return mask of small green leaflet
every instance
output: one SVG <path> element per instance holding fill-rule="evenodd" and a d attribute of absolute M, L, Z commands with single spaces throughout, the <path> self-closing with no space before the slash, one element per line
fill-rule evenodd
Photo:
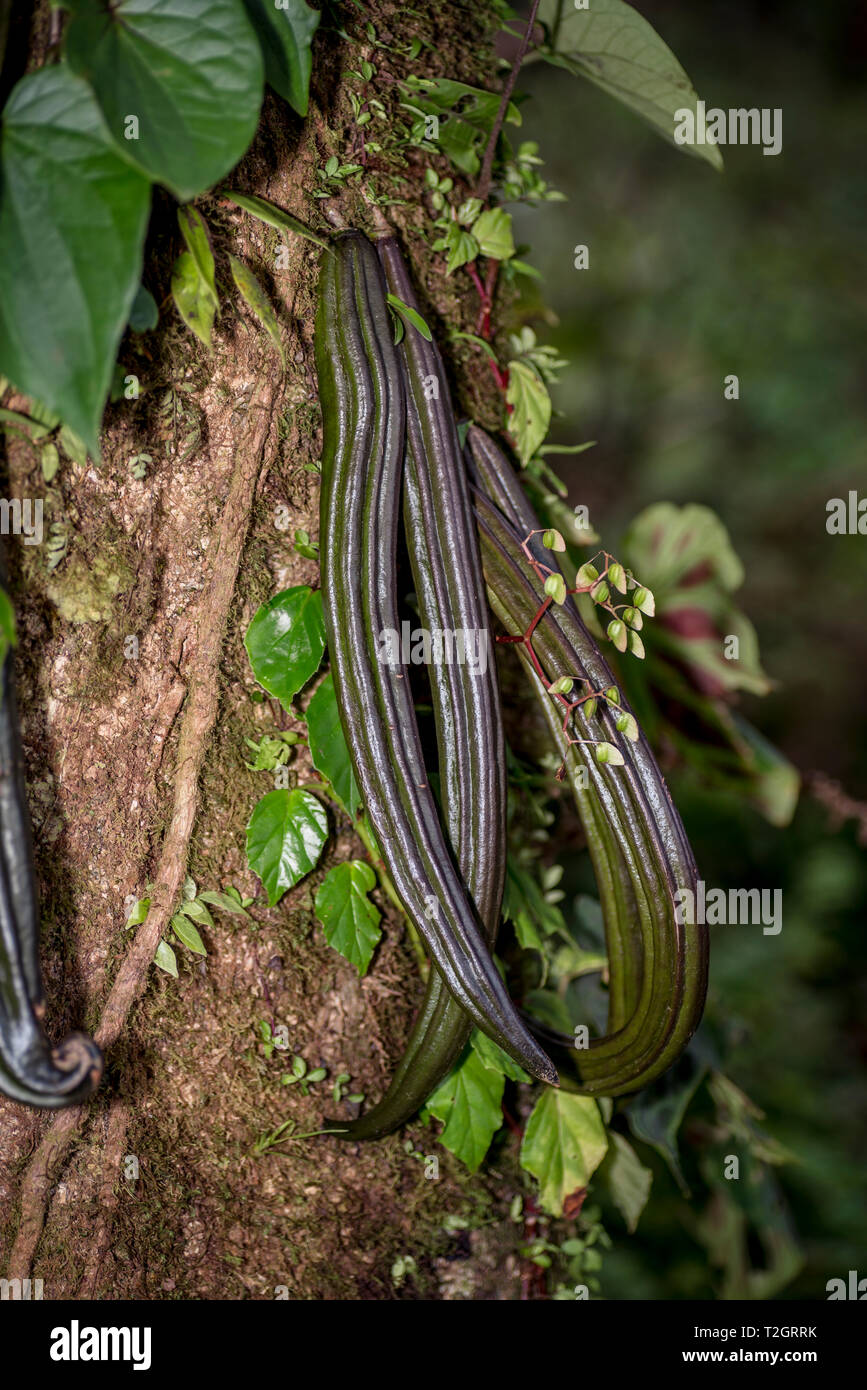
<path fill-rule="evenodd" d="M 331 248 L 327 240 L 315 233 L 297 218 L 258 196 L 245 194 L 234 191 L 227 191 L 224 195 L 227 199 L 264 223 L 279 230 L 288 231 L 301 236 L 330 252 Z"/>
<path fill-rule="evenodd" d="M 15 646 L 17 641 L 15 619 L 13 606 L 6 591 L 0 588 L 0 671 L 10 648 Z"/>
<path fill-rule="evenodd" d="M 428 79 L 412 76 L 403 85 L 408 97 L 404 105 L 418 116 L 436 114 L 440 120 L 437 144 L 441 152 L 466 174 L 472 177 L 479 173 L 481 165 L 481 154 L 496 120 L 501 98 L 499 94 L 470 86 L 447 78 Z M 505 120 L 516 125 L 522 124 L 520 110 L 514 102 L 508 101 Z M 424 139 L 424 119 L 419 119 L 413 129 L 414 139 Z"/>
<path fill-rule="evenodd" d="M 508 364 L 509 380 L 505 399 L 513 408 L 506 421 L 506 427 L 515 440 L 516 449 L 522 464 L 526 466 L 546 437 L 552 414 L 551 400 L 543 380 L 530 364 L 516 358 Z"/>
<path fill-rule="evenodd" d="M 329 944 L 357 968 L 360 976 L 365 975 L 375 948 L 382 934 L 379 924 L 382 915 L 367 895 L 376 886 L 376 877 L 372 868 L 363 861 L 356 860 L 342 863 L 330 869 L 315 897 L 315 914 L 322 925 Z"/>
<path fill-rule="evenodd" d="M 498 1071 L 509 1079 L 518 1082 L 528 1082 L 530 1077 L 502 1048 L 479 1029 L 475 1027 L 470 1039 L 471 1047 L 485 1067 L 490 1070 Z"/>
<path fill-rule="evenodd" d="M 503 1123 L 501 1105 L 505 1082 L 502 1072 L 487 1066 L 475 1049 L 470 1048 L 459 1064 L 437 1088 L 426 1103 L 427 1111 L 446 1125 L 439 1140 L 473 1172 L 477 1170 L 489 1148 L 493 1136 Z"/>
<path fill-rule="evenodd" d="M 209 927 L 214 927 L 214 922 L 212 916 L 200 898 L 192 898 L 184 901 L 179 909 L 180 913 Z"/>
<path fill-rule="evenodd" d="M 98 431 L 120 343 L 140 280 L 141 259 L 150 203 L 149 181 L 132 167 L 110 137 L 90 87 L 62 64 L 43 68 L 23 78 L 13 90 L 3 111 L 0 150 L 0 371 L 20 390 L 58 414 L 98 457 Z"/>
<path fill-rule="evenodd" d="M 607 1184 L 612 1200 L 622 1215 L 630 1234 L 634 1233 L 649 1196 L 653 1175 L 651 1170 L 643 1165 L 632 1147 L 623 1135 L 615 1131 L 609 1131 L 610 1147 L 599 1170 L 599 1178 Z"/>
<path fill-rule="evenodd" d="M 312 61 L 311 50 L 312 40 L 320 21 L 320 12 L 311 9 L 303 0 L 281 0 L 278 6 L 275 0 L 243 0 L 244 6 L 258 36 L 264 58 L 266 82 L 302 117 L 307 115 L 309 86 Z"/>
<path fill-rule="evenodd" d="M 125 924 L 126 929 L 142 924 L 146 919 L 150 904 L 150 898 L 143 898 L 136 901 Z"/>
<path fill-rule="evenodd" d="M 174 302 L 182 319 L 210 352 L 212 348 L 212 330 L 216 308 L 216 302 L 202 277 L 191 253 L 185 251 L 180 254 L 174 264 L 171 283 L 171 289 Z"/>
<path fill-rule="evenodd" d="M 398 297 L 391 293 L 387 293 L 386 298 L 388 303 L 399 317 L 407 324 L 415 328 L 427 342 L 432 342 L 431 330 L 418 312 L 413 308 L 405 303 Z"/>
<path fill-rule="evenodd" d="M 589 80 L 638 113 L 670 142 L 674 144 L 675 112 L 687 109 L 696 112 L 697 94 L 678 60 L 645 18 L 623 0 L 592 0 L 590 7 L 578 10 L 567 4 L 557 33 L 556 52 L 541 50 L 547 61 Z M 677 147 L 707 160 L 719 170 L 724 164 L 717 145 L 682 145 Z M 550 27 L 563 6 L 563 0 L 542 0 L 537 19 Z"/>
<path fill-rule="evenodd" d="M 157 948 L 154 958 L 154 963 L 162 970 L 177 980 L 178 976 L 177 959 L 173 949 L 166 941 L 161 940 Z"/>
<path fill-rule="evenodd" d="M 590 1178 L 605 1156 L 608 1141 L 596 1101 L 590 1097 L 570 1094 L 550 1087 L 545 1089 L 528 1120 L 521 1148 L 520 1163 L 540 1182 L 540 1198 L 543 1208 L 554 1216 L 562 1215 L 566 1200 L 587 1187 Z"/>
<path fill-rule="evenodd" d="M 361 805 L 361 793 L 355 778 L 348 750 L 340 721 L 332 675 L 328 673 L 310 700 L 306 713 L 310 753 L 315 769 L 329 781 L 335 793 L 350 816 L 354 818 Z"/>
<path fill-rule="evenodd" d="M 208 228 L 203 218 L 196 208 L 190 205 L 178 208 L 178 222 L 186 246 L 195 264 L 203 285 L 203 292 L 209 294 L 216 308 L 218 301 L 215 280 L 215 266 Z"/>
<path fill-rule="evenodd" d="M 515 250 L 512 232 L 512 220 L 510 215 L 501 208 L 494 208 L 483 212 L 473 224 L 473 235 L 478 243 L 482 255 L 501 261 L 506 261 L 514 255 Z"/>
<path fill-rule="evenodd" d="M 207 952 L 197 928 L 184 914 L 178 913 L 171 920 L 172 929 L 182 944 L 195 953 L 202 956 L 206 956 Z"/>
<path fill-rule="evenodd" d="M 475 259 L 479 253 L 479 246 L 474 236 L 469 232 L 462 230 L 457 223 L 451 223 L 445 234 L 432 245 L 434 250 L 443 250 L 447 252 L 447 267 L 446 272 L 449 276 L 457 269 Z"/>
<path fill-rule="evenodd" d="M 250 915 L 237 900 L 228 894 L 217 891 L 207 890 L 199 894 L 197 901 L 207 903 L 228 913 L 251 921 Z"/>
<path fill-rule="evenodd" d="M 255 614 L 245 635 L 245 644 L 256 680 L 288 710 L 294 696 L 316 672 L 322 660 L 326 644 L 321 592 L 312 590 L 309 586 L 297 586 L 284 591 L 267 601 Z"/>
<path fill-rule="evenodd" d="M 315 867 L 328 836 L 328 822 L 324 807 L 310 792 L 299 789 L 290 791 L 281 789 L 266 794 L 256 805 L 247 827 L 246 846 L 248 863 L 264 884 L 270 906 L 276 905 L 287 889 L 291 888 Z"/>
<path fill-rule="evenodd" d="M 125 160 L 170 189 L 180 201 L 186 201 L 212 186 L 240 160 L 255 134 L 262 97 L 264 70 L 259 40 L 239 0 L 112 0 L 65 0 L 72 13 L 65 38 L 65 55 L 70 67 L 91 85 L 110 131 Z"/>
<path fill-rule="evenodd" d="M 259 282 L 251 270 L 231 253 L 229 257 L 232 276 L 235 284 L 248 306 L 263 325 L 276 348 L 282 365 L 285 369 L 285 359 L 277 317 L 273 307 Z"/>

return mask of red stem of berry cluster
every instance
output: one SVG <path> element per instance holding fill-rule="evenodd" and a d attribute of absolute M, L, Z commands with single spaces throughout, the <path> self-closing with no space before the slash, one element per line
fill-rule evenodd
<path fill-rule="evenodd" d="M 547 688 L 552 684 L 539 659 L 532 642 L 533 635 L 544 615 L 555 601 L 549 594 L 544 600 L 524 633 L 513 635 L 498 635 L 495 640 L 503 644 L 518 644 L 524 647 L 531 664 L 539 679 Z M 564 734 L 568 733 L 568 727 L 575 710 L 581 705 L 592 699 L 607 699 L 603 690 L 592 690 L 574 700 L 559 691 L 549 691 L 564 711 L 563 726 Z M 535 559 L 529 548 L 529 541 L 536 532 L 531 532 L 520 545 L 525 557 L 540 579 L 544 579 L 554 571 Z M 613 559 L 604 551 L 606 564 L 598 577 L 588 584 L 567 589 L 566 596 L 587 593 L 605 579 Z M 582 743 L 588 740 L 570 738 L 570 743 Z M 563 776 L 565 765 L 558 771 L 558 779 Z"/>

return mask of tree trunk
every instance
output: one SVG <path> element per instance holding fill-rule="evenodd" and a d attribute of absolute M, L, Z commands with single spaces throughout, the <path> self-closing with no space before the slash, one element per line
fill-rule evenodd
<path fill-rule="evenodd" d="M 318 565 L 295 551 L 294 532 L 318 533 L 319 414 L 312 343 L 318 249 L 294 236 L 282 260 L 278 235 L 214 194 L 197 201 L 212 230 L 224 295 L 210 357 L 178 319 L 169 295 L 171 264 L 179 249 L 174 202 L 157 192 L 142 278 L 161 306 L 157 332 L 125 338 L 119 359 L 141 392 L 106 411 L 102 463 L 65 461 L 47 486 L 34 451 L 21 440 L 8 443 L 9 496 L 40 498 L 66 558 L 49 571 L 44 547 L 10 546 L 9 561 L 20 636 L 16 667 L 43 914 L 43 961 L 52 1035 L 80 1027 L 99 1032 L 107 1051 L 106 1081 L 82 1114 L 56 1119 L 0 1099 L 0 1272 L 42 1279 L 45 1298 L 413 1298 L 519 1296 L 508 1181 L 469 1177 L 421 1124 L 377 1144 L 344 1147 L 329 1137 L 291 1138 L 257 1155 L 256 1141 L 289 1118 L 301 1136 L 320 1128 L 339 1072 L 371 1100 L 382 1093 L 405 1038 L 421 987 L 402 923 L 384 901 L 386 937 L 365 980 L 327 945 L 311 911 L 314 890 L 330 863 L 363 853 L 348 823 L 339 825 L 319 870 L 271 910 L 244 857 L 244 828 L 252 807 L 272 782 L 247 766 L 250 739 L 293 723 L 273 702 L 257 703 L 242 636 L 259 603 L 285 586 L 318 583 Z M 365 57 L 376 69 L 368 89 L 388 111 L 363 183 L 406 204 L 384 207 L 404 238 L 430 322 L 474 331 L 478 300 L 467 276 L 450 277 L 420 237 L 425 164 L 444 162 L 398 144 L 400 80 L 411 71 L 492 86 L 492 16 L 485 5 L 459 3 L 412 8 L 377 0 L 364 10 L 330 8 L 315 44 L 311 112 L 303 123 L 269 94 L 256 143 L 226 185 L 266 197 L 306 222 L 320 225 L 316 170 L 332 154 L 353 159 L 352 69 Z M 141 928 L 124 928 L 132 901 L 152 896 L 150 924 L 171 913 L 185 872 L 203 889 L 237 888 L 254 899 L 251 922 L 216 911 L 204 959 L 179 949 L 179 980 L 150 964 L 154 943 Z M 251 266 L 277 308 L 288 370 L 283 375 L 273 345 L 230 289 L 229 251 Z M 264 1055 L 257 1028 L 262 1019 L 288 1029 L 289 1050 L 330 1075 L 307 1096 L 280 1083 L 289 1058 Z M 454 363 L 459 394 L 483 423 L 499 407 L 470 350 Z M 337 203 L 348 224 L 368 223 L 362 192 L 349 187 Z M 31 28 L 30 66 L 46 57 L 46 4 Z M 313 775 L 303 745 L 290 766 L 299 784 Z M 394 51 L 415 37 L 425 43 L 414 62 Z M 335 32 L 339 25 L 363 39 L 351 46 Z M 436 1152 L 439 1178 L 421 1157 Z M 378 41 L 363 43 L 368 18 Z"/>

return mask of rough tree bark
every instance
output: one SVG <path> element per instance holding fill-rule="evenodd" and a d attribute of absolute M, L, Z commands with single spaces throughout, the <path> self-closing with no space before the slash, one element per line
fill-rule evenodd
<path fill-rule="evenodd" d="M 291 1298 L 512 1297 L 518 1294 L 515 1230 L 506 1217 L 513 1190 L 505 1178 L 470 1179 L 440 1148 L 440 1181 L 432 1182 L 399 1135 L 373 1146 L 342 1147 L 328 1137 L 288 1142 L 256 1157 L 255 1140 L 291 1115 L 301 1133 L 318 1128 L 327 1100 L 280 1086 L 286 1059 L 264 1057 L 256 1038 L 259 1019 L 288 1025 L 291 1050 L 377 1096 L 402 1046 L 420 988 L 401 922 L 384 904 L 387 936 L 365 981 L 327 946 L 311 912 L 315 877 L 270 911 L 243 859 L 244 825 L 269 781 L 245 767 L 246 739 L 292 723 L 272 702 L 255 703 L 242 635 L 259 602 L 290 583 L 317 583 L 317 565 L 294 551 L 294 531 L 317 532 L 319 418 L 311 351 L 317 248 L 293 238 L 287 263 L 278 269 L 276 235 L 215 195 L 197 200 L 214 233 L 219 275 L 228 287 L 226 253 L 241 256 L 266 286 L 279 313 L 287 364 L 284 377 L 267 338 L 227 289 L 210 358 L 180 324 L 168 298 L 171 262 L 179 249 L 173 202 L 157 193 L 143 277 L 162 307 L 158 331 L 123 342 L 119 360 L 142 381 L 140 399 L 109 407 L 101 466 L 67 461 L 47 488 L 34 453 L 20 440 L 8 444 L 8 496 L 43 497 L 47 520 L 61 523 L 69 537 L 66 560 L 50 574 L 41 552 L 15 545 L 9 560 L 20 633 L 17 670 L 43 911 L 43 955 L 51 1025 L 58 1035 L 75 1025 L 97 1032 L 107 1051 L 106 1081 L 92 1104 L 52 1119 L 0 1099 L 0 1273 L 42 1278 L 45 1298 L 270 1298 L 283 1287 Z M 431 323 L 473 329 L 479 302 L 467 276 L 450 277 L 420 237 L 425 155 L 395 148 L 400 79 L 411 70 L 493 86 L 492 17 L 486 6 L 460 2 L 416 9 L 376 0 L 364 9 L 330 7 L 316 44 L 310 117 L 303 123 L 269 95 L 256 142 L 230 184 L 270 199 L 306 221 L 318 220 L 315 170 L 333 153 L 347 159 L 355 144 L 347 71 L 366 56 L 377 69 L 370 87 L 390 112 L 365 178 L 404 204 L 386 209 L 404 236 Z M 252 923 L 218 914 L 205 961 L 185 954 L 177 982 L 148 964 L 186 872 L 208 889 L 233 883 L 255 898 Z M 466 407 L 491 424 L 494 402 L 471 349 L 452 363 Z M 46 59 L 48 5 L 41 3 L 30 31 L 30 67 Z M 339 825 L 319 874 L 337 859 L 362 852 L 348 825 Z M 144 928 L 125 930 L 128 900 L 147 895 L 154 901 Z M 396 1257 L 411 1255 L 418 1269 L 402 1284 L 390 1274 Z M 344 217 L 365 223 L 360 191 L 341 199 Z M 393 50 L 415 36 L 425 44 L 413 65 Z M 418 1124 L 411 1132 L 416 1153 L 432 1149 L 431 1136 Z M 132 476 L 130 458 L 150 454 L 143 480 Z M 291 766 L 301 782 L 310 771 L 302 750 Z M 351 47 L 335 31 L 344 24 L 363 41 Z M 367 19 L 375 26 L 378 44 L 363 42 Z"/>

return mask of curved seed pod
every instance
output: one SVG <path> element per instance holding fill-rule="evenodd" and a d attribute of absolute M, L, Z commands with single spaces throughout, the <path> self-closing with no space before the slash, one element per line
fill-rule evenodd
<path fill-rule="evenodd" d="M 408 680 L 399 664 L 388 664 L 383 644 L 386 634 L 400 631 L 396 595 L 396 542 L 406 409 L 402 371 L 394 348 L 381 268 L 372 245 L 359 233 L 339 235 L 321 270 L 316 332 L 316 353 L 324 422 L 320 540 L 325 621 L 341 720 L 364 801 L 388 868 L 406 910 L 424 938 L 450 993 L 487 1034 L 536 1076 L 556 1081 L 556 1071 L 519 1017 L 496 970 L 444 836 L 426 774 Z"/>
<path fill-rule="evenodd" d="M 570 778 L 600 884 L 613 985 L 608 1036 L 592 1041 L 587 1050 L 575 1050 L 572 1039 L 540 1027 L 537 1034 L 547 1042 L 563 1071 L 565 1085 L 585 1093 L 619 1095 L 638 1089 L 667 1069 L 683 1049 L 701 1017 L 706 989 L 707 935 L 704 927 L 678 924 L 674 895 L 679 888 L 695 888 L 696 869 L 683 828 L 646 740 L 620 741 L 610 713 L 601 707 L 592 724 L 578 711 L 573 717 L 582 738 L 605 737 L 621 746 L 626 762 L 624 767 L 602 767 L 579 745 L 569 744 L 555 703 L 531 666 L 524 646 L 517 649 L 533 676 L 540 704 Z M 525 632 L 546 599 L 542 582 L 521 552 L 521 541 L 539 525 L 504 457 L 489 440 L 481 469 L 474 449 L 478 477 L 508 511 L 506 517 L 481 493 L 476 500 L 484 567 L 492 606 L 509 633 Z M 533 633 L 533 647 L 549 682 L 566 675 L 588 678 L 596 690 L 614 684 L 612 674 L 572 603 L 549 607 Z M 544 563 L 553 568 L 553 557 L 544 550 Z M 622 910 L 636 914 L 624 923 Z M 576 775 L 583 767 L 588 785 Z"/>
<path fill-rule="evenodd" d="M 599 891 L 606 931 L 609 960 L 609 1028 L 614 1032 L 625 1024 L 636 1008 L 643 976 L 643 952 L 640 933 L 636 928 L 646 905 L 637 901 L 630 866 L 620 849 L 596 793 L 584 797 L 579 808 Z M 542 545 L 539 521 L 513 467 L 503 451 L 484 430 L 472 423 L 467 430 L 465 449 L 468 468 L 480 491 L 498 508 L 539 563 L 556 570 L 556 557 Z M 543 687 L 545 720 L 556 710 L 549 694 Z M 601 777 L 594 759 L 586 771 L 598 781 Z M 534 680 L 538 679 L 529 660 L 524 661 L 525 670 Z M 566 760 L 559 743 L 565 748 L 568 740 L 557 738 L 558 749 Z M 580 780 L 576 775 L 571 779 L 578 795 Z M 578 615 L 572 597 L 566 603 Z M 614 682 L 609 672 L 608 685 Z"/>
<path fill-rule="evenodd" d="M 0 1091 L 16 1101 L 43 1108 L 58 1108 L 81 1101 L 94 1090 L 102 1073 L 102 1055 L 94 1043 L 83 1035 L 73 1034 L 53 1050 L 42 1029 L 44 1006 L 38 956 L 39 914 L 32 862 L 32 848 L 21 757 L 13 673 L 13 656 L 10 650 L 5 656 L 0 677 Z"/>
<path fill-rule="evenodd" d="M 449 839 L 491 950 L 499 927 L 505 871 L 505 752 L 493 645 L 472 507 L 443 364 L 437 348 L 408 323 L 399 351 L 406 371 L 407 433 L 404 485 L 404 522 L 422 626 L 430 632 L 473 633 L 480 661 L 476 670 L 465 661 L 433 661 L 430 672 L 439 759 L 441 804 Z M 350 1140 L 378 1139 L 410 1120 L 456 1063 L 469 1038 L 473 1025 L 465 1010 L 450 995 L 435 965 L 431 971 L 423 1004 L 388 1089 L 380 1102 L 347 1126 L 341 1137 Z M 376 242 L 388 289 L 410 307 L 417 309 L 411 280 L 396 242 L 391 237 Z"/>

